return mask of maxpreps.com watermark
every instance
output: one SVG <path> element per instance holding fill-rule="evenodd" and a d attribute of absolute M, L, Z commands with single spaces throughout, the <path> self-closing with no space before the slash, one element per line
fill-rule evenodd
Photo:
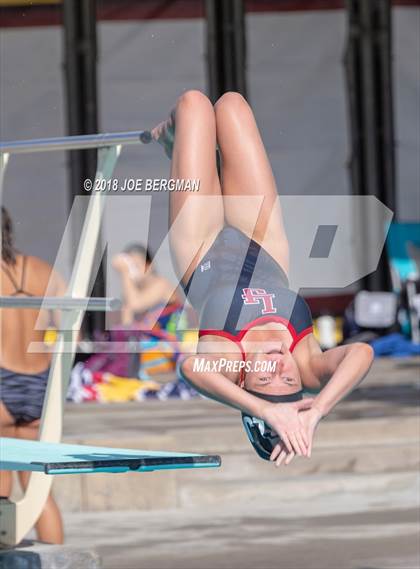
<path fill-rule="evenodd" d="M 103 179 L 98 179 L 92 180 L 88 178 L 83 181 L 84 190 L 87 192 L 95 191 L 106 192 L 125 192 L 129 193 L 136 192 L 160 192 L 164 191 L 175 192 L 199 192 L 200 184 L 200 179 L 162 179 L 156 178 L 152 179 L 132 178 L 117 179 L 119 178 Z"/>
<path fill-rule="evenodd" d="M 200 373 L 207 373 L 211 372 L 215 373 L 232 372 L 236 373 L 243 370 L 247 373 L 254 372 L 274 373 L 276 370 L 276 361 L 270 360 L 255 361 L 233 360 L 229 360 L 225 358 L 218 358 L 220 359 L 210 361 L 205 358 L 195 357 L 193 363 L 193 371 Z"/>

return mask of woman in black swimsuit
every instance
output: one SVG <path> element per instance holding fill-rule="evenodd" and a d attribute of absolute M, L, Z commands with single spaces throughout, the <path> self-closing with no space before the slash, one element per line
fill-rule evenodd
<path fill-rule="evenodd" d="M 318 423 L 367 373 L 373 358 L 372 348 L 364 344 L 339 347 L 323 353 L 313 335 L 311 313 L 303 298 L 288 288 L 289 252 L 275 180 L 251 109 L 243 97 L 236 93 L 227 93 L 214 105 L 199 91 L 189 91 L 181 96 L 170 118 L 152 131 L 153 137 L 164 146 L 166 154 L 171 157 L 171 179 L 200 179 L 199 192 L 171 192 L 170 197 L 170 240 L 179 275 L 188 299 L 199 313 L 200 327 L 197 355 L 186 358 L 181 367 L 184 376 L 202 393 L 240 410 L 248 437 L 259 455 L 280 465 L 291 461 L 295 455 L 310 456 L 313 436 Z M 314 400 L 301 398 L 304 388 L 320 392 Z M 216 160 L 216 146 L 219 150 L 221 166 L 219 177 Z"/>
<path fill-rule="evenodd" d="M 43 344 L 44 332 L 53 316 L 48 311 L 14 308 L 0 309 L 0 428 L 2 436 L 7 437 L 37 440 L 39 427 L 48 379 L 51 354 L 46 351 L 30 352 L 29 347 L 32 342 Z M 1 207 L 1 223 L 2 239 L 0 277 L 0 296 L 44 296 L 48 287 L 48 295 L 59 296 L 64 294 L 65 286 L 62 280 L 45 261 L 36 257 L 23 255 L 15 249 L 11 219 L 6 209 Z M 36 525 L 38 537 L 41 541 L 59 544 L 63 542 L 63 530 L 60 512 L 51 494 Z M 11 471 L 0 472 L 0 496 L 9 496 L 12 489 L 12 480 Z M 20 484 L 25 488 L 28 484 L 30 472 L 18 472 Z"/>

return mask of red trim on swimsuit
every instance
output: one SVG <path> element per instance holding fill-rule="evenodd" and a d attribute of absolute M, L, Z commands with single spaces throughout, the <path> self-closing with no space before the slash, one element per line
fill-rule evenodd
<path fill-rule="evenodd" d="M 292 352 L 296 346 L 304 337 L 313 332 L 313 326 L 310 326 L 305 329 L 298 334 L 294 338 L 291 345 L 289 349 L 291 353 Z"/>
<path fill-rule="evenodd" d="M 280 323 L 286 326 L 286 327 L 291 334 L 293 339 L 297 335 L 296 331 L 293 325 L 285 318 L 278 316 L 263 316 L 255 319 L 246 324 L 239 334 L 241 341 L 244 336 L 246 332 L 256 325 L 266 324 L 272 322 Z"/>
<path fill-rule="evenodd" d="M 199 331 L 199 337 L 210 335 L 220 336 L 230 340 L 237 344 L 241 351 L 242 360 L 246 361 L 246 355 L 242 345 L 241 341 L 245 335 L 251 328 L 257 324 L 263 324 L 271 322 L 276 322 L 284 324 L 286 326 L 292 337 L 292 343 L 289 349 L 292 353 L 297 344 L 307 335 L 313 332 L 313 326 L 308 327 L 299 333 L 297 333 L 293 325 L 287 319 L 277 316 L 264 316 L 253 320 L 245 325 L 243 329 L 239 331 L 237 335 L 221 330 L 204 329 Z M 245 380 L 245 370 L 241 369 L 239 386 L 242 388 Z"/>

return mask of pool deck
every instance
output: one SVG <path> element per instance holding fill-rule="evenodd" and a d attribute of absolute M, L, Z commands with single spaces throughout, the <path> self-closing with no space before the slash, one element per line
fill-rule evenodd
<path fill-rule="evenodd" d="M 188 452 L 192 451 L 222 455 L 222 468 L 198 471 L 58 476 L 55 481 L 55 494 L 63 512 L 69 546 L 94 549 L 101 556 L 103 568 L 136 569 L 266 569 L 414 569 L 420 562 L 419 530 L 420 402 L 420 359 L 386 360 L 376 361 L 362 385 L 320 424 L 311 460 L 297 458 L 289 467 L 279 469 L 257 458 L 247 440 L 236 411 L 207 400 L 176 401 L 102 405 L 98 404 L 66 405 L 63 442 Z"/>

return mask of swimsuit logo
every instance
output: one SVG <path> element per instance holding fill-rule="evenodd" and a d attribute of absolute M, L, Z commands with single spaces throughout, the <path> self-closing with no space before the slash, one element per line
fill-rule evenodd
<path fill-rule="evenodd" d="M 200 269 L 202 273 L 203 272 L 209 270 L 211 267 L 211 262 L 209 261 L 206 262 L 200 265 Z"/>
<path fill-rule="evenodd" d="M 276 296 L 272 293 L 267 293 L 266 289 L 254 288 L 246 288 L 242 289 L 243 294 L 241 296 L 244 301 L 244 305 L 251 305 L 260 304 L 260 301 L 262 301 L 264 307 L 261 313 L 264 314 L 276 313 L 277 309 L 274 307 L 273 300 Z"/>

